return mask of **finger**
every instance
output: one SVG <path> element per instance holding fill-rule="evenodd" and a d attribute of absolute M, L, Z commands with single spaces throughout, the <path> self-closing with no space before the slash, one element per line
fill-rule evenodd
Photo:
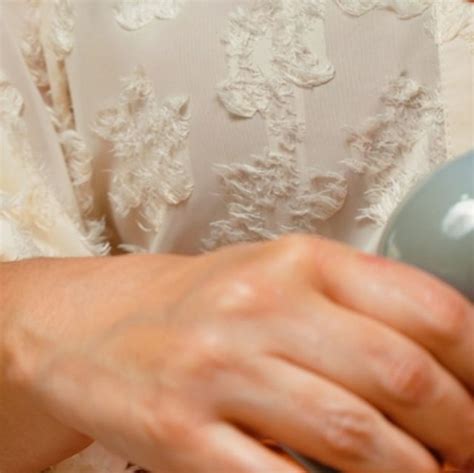
<path fill-rule="evenodd" d="M 389 260 L 360 253 L 338 244 L 318 239 L 317 264 L 320 269 L 320 288 L 334 301 L 385 323 L 418 342 L 432 352 L 434 356 L 470 388 L 474 392 L 474 311 L 474 307 L 452 288 L 417 269 Z"/>
<path fill-rule="evenodd" d="M 211 472 L 234 473 L 304 473 L 303 469 L 289 459 L 280 455 L 265 447 L 257 441 L 230 424 L 222 422 L 218 422 L 207 427 L 200 432 L 200 436 L 202 444 L 201 448 L 191 456 L 198 459 L 195 467 L 183 471 L 188 471 L 207 473 Z"/>
<path fill-rule="evenodd" d="M 273 352 L 298 365 L 316 373 L 344 387 L 365 399 L 386 414 L 405 430 L 423 443 L 436 450 L 459 465 L 467 464 L 474 451 L 474 401 L 464 387 L 426 351 L 404 336 L 384 325 L 336 305 L 329 301 L 324 301 L 319 295 L 302 298 L 295 312 L 304 314 L 296 323 L 290 320 L 280 331 L 280 339 L 275 335 Z"/>
<path fill-rule="evenodd" d="M 334 384 L 315 375 L 276 358 L 269 357 L 255 368 L 260 374 L 255 376 L 256 382 L 245 387 L 238 383 L 232 395 L 219 405 L 223 416 L 286 445 L 303 454 L 342 471 L 373 473 L 401 471 L 409 473 L 439 472 L 438 466 L 428 451 L 416 441 L 391 424 L 366 402 Z"/>

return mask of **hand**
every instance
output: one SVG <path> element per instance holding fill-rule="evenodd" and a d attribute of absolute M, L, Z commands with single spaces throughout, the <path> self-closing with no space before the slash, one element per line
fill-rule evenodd
<path fill-rule="evenodd" d="M 12 366 L 10 379 L 36 398 L 37 403 L 62 424 L 97 440 L 137 464 L 156 472 L 302 472 L 299 468 L 264 448 L 255 438 L 267 437 L 345 472 L 438 472 L 440 468 L 429 450 L 462 467 L 474 458 L 474 402 L 469 391 L 474 389 L 474 315 L 472 306 L 455 291 L 419 271 L 383 259 L 364 255 L 341 245 L 312 237 L 290 236 L 274 242 L 236 246 L 196 257 L 146 255 L 54 262 L 48 278 L 24 281 L 25 292 L 37 294 L 21 304 L 16 313 L 35 314 L 43 323 L 30 322 L 27 314 L 16 319 L 6 343 Z M 44 301 L 54 292 L 54 306 Z"/>

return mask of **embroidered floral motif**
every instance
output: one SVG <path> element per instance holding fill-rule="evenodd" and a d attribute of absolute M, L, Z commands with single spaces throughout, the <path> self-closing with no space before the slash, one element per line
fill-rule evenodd
<path fill-rule="evenodd" d="M 60 140 L 64 154 L 69 175 L 77 201 L 80 213 L 75 219 L 76 223 L 81 229 L 87 242 L 94 254 L 101 255 L 109 254 L 110 246 L 106 241 L 106 225 L 105 218 L 99 219 L 93 219 L 94 207 L 94 193 L 92 185 L 93 163 L 94 157 L 77 131 L 71 129 L 63 132 L 59 135 Z"/>
<path fill-rule="evenodd" d="M 193 182 L 186 143 L 189 131 L 188 98 L 182 97 L 167 98 L 161 105 L 155 96 L 152 83 L 141 68 L 137 68 L 131 76 L 123 80 L 123 88 L 119 98 L 118 105 L 106 108 L 99 112 L 94 128 L 97 134 L 112 143 L 117 163 L 112 176 L 110 198 L 118 215 L 124 217 L 133 209 L 141 206 L 141 212 L 145 225 L 158 231 L 168 206 L 179 204 L 190 197 L 193 187 Z"/>
<path fill-rule="evenodd" d="M 13 196 L 0 191 L 0 227 L 2 231 L 2 248 L 0 248 L 0 260 L 6 260 L 44 256 L 60 256 L 57 252 L 49 246 L 34 238 L 33 234 L 38 231 L 45 233 L 52 227 L 51 218 L 53 214 L 52 210 L 57 206 L 52 201 L 48 193 L 39 186 L 33 189 L 27 189 Z"/>
<path fill-rule="evenodd" d="M 118 244 L 118 249 L 126 253 L 138 254 L 142 254 L 149 253 L 147 249 L 139 245 L 131 244 Z"/>
<path fill-rule="evenodd" d="M 48 39 L 51 47 L 59 60 L 63 59 L 72 51 L 74 39 L 73 33 L 75 22 L 75 14 L 72 0 L 55 0 L 52 12 L 49 35 Z"/>
<path fill-rule="evenodd" d="M 75 13 L 73 0 L 55 0 L 51 2 L 44 2 L 42 14 L 45 19 L 42 36 L 45 40 L 43 52 L 47 66 L 49 78 L 49 87 L 46 94 L 43 94 L 43 98 L 50 111 L 53 122 L 58 131 L 63 131 L 67 129 L 73 129 L 75 125 L 65 63 L 67 57 L 73 49 L 74 39 Z"/>
<path fill-rule="evenodd" d="M 372 10 L 377 9 L 387 9 L 393 11 L 401 18 L 410 18 L 421 14 L 430 6 L 433 0 L 335 0 L 341 9 L 347 13 L 354 16 L 360 16 L 367 13 Z"/>
<path fill-rule="evenodd" d="M 58 256 L 45 248 L 41 249 L 27 231 L 22 231 L 13 222 L 9 212 L 9 205 L 4 200 L 4 196 L 0 191 L 0 234 L 2 237 L 0 249 L 0 261 L 13 261 L 22 258 L 31 258 L 45 256 Z"/>
<path fill-rule="evenodd" d="M 248 118 L 259 112 L 268 122 L 269 130 L 272 135 L 278 138 L 281 146 L 291 151 L 304 134 L 304 122 L 297 117 L 294 91 L 294 87 L 313 87 L 327 82 L 334 77 L 334 67 L 307 46 L 307 37 L 324 26 L 322 22 L 325 14 L 325 0 L 302 0 L 297 2 L 290 0 L 258 0 L 254 6 L 236 9 L 231 15 L 224 40 L 226 51 L 229 75 L 217 88 L 219 97 L 229 113 Z"/>
<path fill-rule="evenodd" d="M 282 234 L 292 232 L 303 232 L 312 233 L 316 232 L 320 223 L 334 215 L 343 205 L 347 191 L 345 179 L 335 173 L 323 173 L 313 170 L 305 170 L 304 174 L 298 171 L 295 158 L 291 156 L 283 156 L 267 151 L 264 156 L 255 156 L 252 164 L 233 164 L 219 167 L 223 192 L 227 202 L 228 219 L 211 223 L 211 235 L 203 241 L 205 248 L 210 250 L 220 246 L 243 241 L 255 241 L 273 239 Z"/>
<path fill-rule="evenodd" d="M 474 55 L 474 22 L 471 16 L 471 20 L 469 25 L 460 32 L 460 37 L 468 44 L 469 48 L 471 54 Z"/>
<path fill-rule="evenodd" d="M 29 0 L 27 3 L 25 18 L 24 31 L 21 44 L 21 50 L 34 81 L 39 88 L 47 87 L 49 83 L 46 63 L 40 37 L 40 0 Z"/>
<path fill-rule="evenodd" d="M 228 218 L 211 224 L 210 236 L 203 241 L 205 248 L 209 249 L 241 241 L 255 241 L 275 238 L 281 234 L 291 232 L 316 232 L 321 223 L 336 213 L 343 205 L 347 192 L 345 178 L 335 173 L 323 174 L 306 169 L 304 176 L 298 163 L 304 150 L 298 148 L 305 135 L 304 111 L 296 104 L 301 98 L 301 88 L 311 88 L 326 83 L 334 77 L 334 67 L 327 61 L 321 36 L 324 25 L 326 0 L 258 0 L 250 6 L 238 8 L 230 14 L 228 27 L 223 42 L 226 48 L 228 77 L 217 86 L 219 98 L 230 113 L 247 119 L 258 113 L 264 118 L 269 136 L 269 146 L 262 156 L 254 156 L 251 164 L 235 164 L 219 167 L 223 193 L 227 201 Z M 314 51 L 314 44 L 319 44 L 318 51 Z"/>
<path fill-rule="evenodd" d="M 428 31 L 434 38 L 437 44 L 441 44 L 452 40 L 459 35 L 468 37 L 468 30 L 472 31 L 473 25 L 473 6 L 467 3 L 463 0 L 435 0 L 432 8 L 430 17 L 428 21 L 425 25 Z"/>
<path fill-rule="evenodd" d="M 23 99 L 18 91 L 0 73 L 0 135 L 2 146 L 2 159 L 9 159 L 8 169 L 11 173 L 14 167 L 20 168 L 25 175 L 20 184 L 14 188 L 6 175 L 0 175 L 0 222 L 2 229 L 10 239 L 10 248 L 0 248 L 0 259 L 13 259 L 37 256 L 54 256 L 55 253 L 51 247 L 34 238 L 33 233 L 47 233 L 51 230 L 62 215 L 62 210 L 56 199 L 46 186 L 41 177 L 41 170 L 35 166 L 25 124 L 22 117 L 24 104 Z"/>
<path fill-rule="evenodd" d="M 114 7 L 114 14 L 117 21 L 124 29 L 131 30 L 136 30 L 148 24 L 154 19 L 171 19 L 176 17 L 179 11 L 182 0 L 118 0 Z"/>
<path fill-rule="evenodd" d="M 405 19 L 414 17 L 420 15 L 430 7 L 430 15 L 425 24 L 426 30 L 434 37 L 437 44 L 439 44 L 450 41 L 459 35 L 465 39 L 471 46 L 471 51 L 474 51 L 474 31 L 473 6 L 465 0 L 335 0 L 341 9 L 347 13 L 354 16 L 360 16 L 374 9 L 385 9 L 393 11 L 401 18 Z"/>
<path fill-rule="evenodd" d="M 0 225 L 13 243 L 7 250 L 2 250 L 3 256 L 11 259 L 38 256 L 60 256 L 62 252 L 49 244 L 50 239 L 60 234 L 64 225 L 71 223 L 77 227 L 77 237 L 90 252 L 89 254 L 103 255 L 109 251 L 109 246 L 103 239 L 104 222 L 90 219 L 81 222 L 79 214 L 76 219 L 69 220 L 66 210 L 59 202 L 47 185 L 43 170 L 35 162 L 29 140 L 26 125 L 22 117 L 24 105 L 23 99 L 18 91 L 10 85 L 4 76 L 0 75 L 0 136 L 3 148 L 2 159 L 9 159 L 8 170 L 14 175 L 22 175 L 21 181 L 8 176 L 8 172 L 0 176 Z M 77 250 L 85 254 L 84 250 L 76 247 Z M 68 137 L 70 147 L 72 142 Z M 86 205 L 92 205 L 89 200 Z M 74 243 L 69 247 L 74 248 Z"/>
<path fill-rule="evenodd" d="M 381 99 L 384 109 L 382 113 L 367 122 L 361 131 L 352 133 L 347 141 L 354 155 L 347 163 L 356 173 L 364 173 L 367 183 L 366 199 L 368 206 L 360 211 L 359 218 L 371 220 L 381 225 L 385 223 L 388 217 L 404 195 L 419 179 L 434 167 L 447 159 L 444 131 L 444 114 L 436 92 L 431 91 L 403 75 L 390 84 Z"/>
<path fill-rule="evenodd" d="M 76 208 L 68 209 L 70 216 L 83 235 L 84 241 L 94 254 L 103 255 L 109 252 L 109 244 L 105 242 L 105 219 L 97 220 L 93 218 L 94 197 L 91 183 L 93 164 L 92 166 L 93 155 L 88 151 L 85 143 L 74 128 L 74 119 L 71 107 L 68 85 L 65 81 L 64 68 L 64 60 L 72 49 L 73 42 L 74 12 L 70 0 L 56 0 L 51 6 L 51 16 L 47 25 L 47 37 L 49 45 L 54 54 L 49 56 L 49 66 L 55 76 L 50 84 L 48 73 L 48 67 L 41 40 L 40 25 L 41 0 L 28 0 L 28 15 L 25 21 L 25 33 L 23 38 L 22 49 L 26 62 L 38 87 L 42 88 L 42 95 L 61 144 L 69 174 L 79 207 L 80 214 Z"/>
<path fill-rule="evenodd" d="M 15 220 L 20 221 L 27 227 L 36 227 L 43 230 L 50 228 L 54 221 L 56 206 L 55 200 L 50 194 L 39 178 L 39 170 L 35 171 L 32 151 L 27 135 L 26 126 L 22 118 L 24 103 L 19 91 L 11 85 L 2 74 L 0 78 L 0 127 L 4 157 L 17 157 L 21 162 L 21 166 L 26 169 L 31 181 L 28 186 L 24 186 L 24 192 L 14 196 L 4 192 L 2 199 L 3 212 L 7 211 Z"/>
<path fill-rule="evenodd" d="M 76 194 L 81 212 L 85 216 L 90 214 L 93 209 L 93 196 L 91 186 L 93 156 L 87 148 L 84 142 L 75 130 L 67 130 L 62 133 L 60 138 L 66 158 L 66 163 L 68 168 L 71 181 L 76 190 Z"/>

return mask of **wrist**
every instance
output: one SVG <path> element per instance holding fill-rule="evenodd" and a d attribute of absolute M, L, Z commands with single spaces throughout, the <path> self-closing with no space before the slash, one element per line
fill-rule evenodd
<path fill-rule="evenodd" d="M 25 296 L 24 291 L 24 280 L 21 276 L 25 263 L 21 262 L 13 263 L 2 263 L 0 275 L 1 279 L 0 312 L 0 384 L 5 391 L 7 385 L 16 384 L 14 380 L 18 380 L 24 376 L 19 373 L 27 372 L 25 369 L 28 364 L 26 360 L 31 357 L 28 353 L 32 347 L 23 340 L 21 335 L 22 315 L 22 300 Z"/>
<path fill-rule="evenodd" d="M 22 385 L 24 389 L 34 390 L 38 377 L 46 365 L 65 350 L 73 350 L 76 345 L 82 345 L 106 332 L 113 326 L 134 313 L 146 313 L 165 303 L 171 292 L 168 287 L 163 290 L 159 275 L 167 274 L 169 280 L 182 258 L 165 255 L 127 255 L 116 257 L 94 258 L 39 259 L 3 264 L 1 273 L 2 285 L 0 324 L 0 366 L 4 372 L 4 376 L 9 382 Z M 157 304 L 152 294 L 158 294 L 161 303 Z M 167 286 L 174 285 L 172 279 Z"/>
<path fill-rule="evenodd" d="M 62 424 L 46 411 L 35 391 L 35 387 L 48 352 L 55 350 L 54 341 L 55 333 L 50 327 L 58 322 L 47 315 L 49 311 L 44 309 L 42 302 L 56 295 L 51 289 L 47 298 L 44 290 L 55 285 L 51 267 L 59 263 L 41 259 L 7 263 L 2 263 L 0 267 L 0 363 L 0 442 L 0 472 L 12 471 L 26 473 L 37 472 L 70 456 L 86 447 L 92 441 L 73 429 Z M 44 323 L 45 330 L 40 330 Z"/>
<path fill-rule="evenodd" d="M 95 294 L 88 289 L 95 284 L 96 267 L 107 265 L 112 258 L 105 258 L 99 263 L 96 258 L 86 258 L 74 259 L 35 259 L 3 264 L 1 273 L 2 281 L 2 289 L 0 321 L 1 325 L 0 352 L 0 365 L 4 382 L 20 386 L 25 390 L 34 390 L 35 381 L 46 364 L 64 348 L 71 345 L 84 334 L 84 325 L 96 315 L 93 309 Z"/>

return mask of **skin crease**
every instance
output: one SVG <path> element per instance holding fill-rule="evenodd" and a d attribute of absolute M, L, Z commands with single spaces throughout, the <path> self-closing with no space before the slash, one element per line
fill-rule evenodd
<path fill-rule="evenodd" d="M 442 283 L 414 269 L 383 259 L 366 256 L 342 245 L 314 237 L 292 236 L 273 242 L 237 245 L 199 256 L 147 255 L 56 260 L 42 259 L 0 265 L 0 375 L 0 473 L 33 473 L 84 448 L 94 438 L 111 450 L 152 471 L 180 473 L 217 471 L 302 473 L 300 468 L 262 446 L 255 438 L 271 438 L 345 472 L 436 472 L 440 470 L 430 450 L 467 471 L 474 455 L 474 373 L 473 360 L 474 312 L 472 305 Z"/>

